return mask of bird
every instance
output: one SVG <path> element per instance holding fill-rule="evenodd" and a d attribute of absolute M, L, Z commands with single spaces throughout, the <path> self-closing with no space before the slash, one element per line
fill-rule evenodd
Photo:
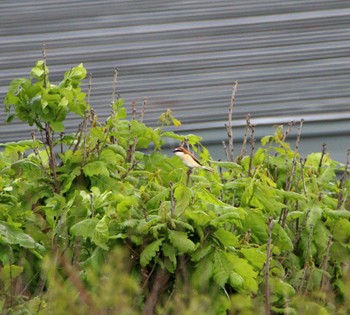
<path fill-rule="evenodd" d="M 193 168 L 199 168 L 203 169 L 212 173 L 215 171 L 209 167 L 203 166 L 195 156 L 190 152 L 184 148 L 182 147 L 177 147 L 177 148 L 172 151 L 176 154 L 174 155 L 176 155 L 181 158 L 181 159 L 186 166 L 190 168 L 190 172 Z"/>

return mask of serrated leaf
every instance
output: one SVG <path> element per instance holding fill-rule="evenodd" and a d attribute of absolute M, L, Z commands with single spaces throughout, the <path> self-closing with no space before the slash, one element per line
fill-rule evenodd
<path fill-rule="evenodd" d="M 189 239 L 188 240 L 188 236 L 186 232 L 175 231 L 173 230 L 169 230 L 169 239 L 175 248 L 177 248 L 180 253 L 189 253 L 194 251 L 196 247 L 194 243 Z"/>
<path fill-rule="evenodd" d="M 222 228 L 220 228 L 214 232 L 213 235 L 216 239 L 220 241 L 220 243 L 224 246 L 239 246 L 239 242 L 237 238 L 233 233 L 226 230 Z"/>
<path fill-rule="evenodd" d="M 176 251 L 174 247 L 167 243 L 163 243 L 165 244 L 162 244 L 162 250 L 164 255 L 169 258 L 169 259 L 171 263 L 171 268 L 169 268 L 169 271 L 173 273 L 176 268 L 177 264 L 176 253 Z"/>
<path fill-rule="evenodd" d="M 258 275 L 258 272 L 254 271 L 252 266 L 249 264 L 247 260 L 240 258 L 234 254 L 229 254 L 228 257 L 229 262 L 233 267 L 233 271 L 235 272 L 242 277 L 244 281 L 243 284 L 243 289 L 245 289 L 253 293 L 256 293 L 258 289 L 258 284 L 256 279 Z"/>
<path fill-rule="evenodd" d="M 203 258 L 208 259 L 204 257 L 208 256 L 207 255 L 211 254 L 212 250 L 212 246 L 210 244 L 205 246 L 200 247 L 191 255 L 191 259 L 192 261 L 197 262 L 203 259 Z"/>
<path fill-rule="evenodd" d="M 293 243 L 291 239 L 286 232 L 281 226 L 278 222 L 274 222 L 273 229 L 272 234 L 273 232 L 273 239 L 275 240 L 275 244 L 277 245 L 280 250 L 291 251 L 293 250 Z"/>
<path fill-rule="evenodd" d="M 140 264 L 143 266 L 145 266 L 149 264 L 150 262 L 156 255 L 159 250 L 164 238 L 160 238 L 147 245 L 142 252 L 140 256 Z"/>
<path fill-rule="evenodd" d="M 266 253 L 262 252 L 260 249 L 251 247 L 249 248 L 242 248 L 240 251 L 244 256 L 250 263 L 250 264 L 254 266 L 259 270 L 262 268 L 266 261 Z"/>
<path fill-rule="evenodd" d="M 213 270 L 213 278 L 216 283 L 221 287 L 223 287 L 227 283 L 229 278 L 232 271 L 233 266 L 232 266 L 227 258 L 226 253 L 222 251 L 217 251 L 214 253 Z"/>
<path fill-rule="evenodd" d="M 208 286 L 213 273 L 213 260 L 208 257 L 207 259 L 203 259 L 199 261 L 196 265 L 195 269 L 191 276 L 191 279 L 194 286 L 200 289 L 202 289 Z"/>

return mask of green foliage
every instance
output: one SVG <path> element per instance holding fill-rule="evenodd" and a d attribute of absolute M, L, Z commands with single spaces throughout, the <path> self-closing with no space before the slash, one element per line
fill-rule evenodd
<path fill-rule="evenodd" d="M 227 314 L 251 314 L 262 309 L 268 296 L 271 310 L 276 313 L 296 314 L 305 310 L 322 314 L 346 314 L 350 309 L 347 303 L 350 253 L 348 243 L 350 237 L 348 181 L 339 178 L 339 172 L 347 173 L 347 167 L 334 161 L 325 152 L 310 154 L 305 161 L 284 141 L 282 126 L 274 135 L 262 138 L 262 146 L 252 155 L 240 157 L 237 161 L 212 161 L 208 150 L 200 144 L 201 138 L 194 135 L 180 135 L 158 128 L 154 129 L 135 119 L 128 120 L 122 99 L 118 98 L 112 105 L 113 111 L 105 123 L 100 123 L 90 108 L 80 86 L 87 73 L 82 65 L 72 68 L 57 86 L 48 81 L 49 68 L 41 61 L 32 69 L 30 79 L 16 79 L 12 81 L 4 103 L 9 121 L 15 117 L 37 127 L 45 136 L 45 144 L 35 139 L 1 144 L 4 149 L 0 154 L 0 272 L 2 312 L 10 314 L 81 314 L 85 313 L 158 314 Z M 200 157 L 204 164 L 210 163 L 217 170 L 212 174 L 199 169 L 189 176 L 178 156 L 169 157 L 159 152 L 166 137 L 187 143 Z M 63 131 L 65 119 L 69 113 L 79 114 L 83 121 L 76 134 L 57 137 L 55 133 Z M 180 125 L 169 110 L 160 117 L 160 124 Z M 270 230 L 269 217 L 274 223 Z M 267 260 L 270 269 L 266 273 Z"/>

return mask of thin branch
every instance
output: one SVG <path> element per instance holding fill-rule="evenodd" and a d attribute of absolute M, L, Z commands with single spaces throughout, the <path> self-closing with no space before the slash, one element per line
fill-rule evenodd
<path fill-rule="evenodd" d="M 228 119 L 228 124 L 225 124 L 228 136 L 228 145 L 229 157 L 229 161 L 233 162 L 234 160 L 234 151 L 233 142 L 232 123 L 233 113 L 235 97 L 236 91 L 237 91 L 238 83 L 236 80 L 233 85 L 232 91 L 231 100 L 229 108 Z"/>
<path fill-rule="evenodd" d="M 136 103 L 134 100 L 131 105 L 132 111 L 132 119 L 135 120 L 136 118 L 136 112 L 137 114 L 136 109 Z"/>
<path fill-rule="evenodd" d="M 117 67 L 114 69 L 114 73 L 112 87 L 112 95 L 111 104 L 114 104 L 115 102 L 115 97 L 117 89 L 117 83 L 118 75 L 119 71 Z M 114 114 L 114 110 L 112 106 L 112 111 Z"/>
<path fill-rule="evenodd" d="M 227 160 L 229 160 L 228 150 L 226 145 L 225 141 L 222 141 L 222 143 L 226 157 Z"/>
<path fill-rule="evenodd" d="M 44 88 L 46 89 L 48 85 L 48 75 L 46 69 L 47 64 L 46 57 L 46 52 L 47 48 L 45 43 L 43 43 L 42 48 L 43 63 L 44 79 Z"/>
<path fill-rule="evenodd" d="M 338 201 L 337 208 L 338 209 L 340 208 L 344 201 L 344 195 L 345 185 L 348 173 L 348 170 L 350 162 L 350 149 L 348 149 L 347 152 L 347 159 L 344 171 L 342 176 L 340 180 L 339 187 Z"/>
<path fill-rule="evenodd" d="M 245 132 L 244 134 L 242 146 L 240 154 L 237 159 L 237 162 L 240 162 L 243 158 L 246 153 L 246 147 L 248 139 L 248 136 L 249 130 L 251 126 L 250 120 L 251 116 L 252 115 L 248 114 L 247 113 L 246 118 Z"/>
<path fill-rule="evenodd" d="M 252 174 L 252 164 L 254 155 L 255 143 L 254 135 L 255 131 L 255 125 L 251 125 L 251 135 L 250 140 L 251 148 L 250 155 L 249 166 L 248 175 L 251 176 Z"/>
<path fill-rule="evenodd" d="M 140 120 L 141 123 L 143 123 L 145 112 L 147 105 L 147 99 L 148 98 L 144 97 L 142 105 Z"/>
<path fill-rule="evenodd" d="M 322 146 L 322 151 L 321 156 L 318 167 L 320 171 L 321 166 L 322 168 L 323 159 L 326 153 L 326 145 L 324 142 Z"/>
<path fill-rule="evenodd" d="M 326 272 L 328 265 L 329 258 L 330 248 L 333 243 L 333 236 L 331 235 L 329 235 L 329 239 L 328 240 L 325 254 L 323 257 L 321 265 L 321 268 L 323 271 L 321 282 L 321 290 L 325 292 L 326 286 L 327 288 L 329 284 L 329 280 L 326 275 Z"/>

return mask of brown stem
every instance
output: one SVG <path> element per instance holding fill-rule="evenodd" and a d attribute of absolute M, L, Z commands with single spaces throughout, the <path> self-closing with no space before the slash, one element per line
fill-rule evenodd
<path fill-rule="evenodd" d="M 146 299 L 143 314 L 146 315 L 153 315 L 161 292 L 163 290 L 167 283 L 170 277 L 170 274 L 165 270 L 158 270 L 155 276 L 155 278 L 151 289 L 149 294 Z"/>

